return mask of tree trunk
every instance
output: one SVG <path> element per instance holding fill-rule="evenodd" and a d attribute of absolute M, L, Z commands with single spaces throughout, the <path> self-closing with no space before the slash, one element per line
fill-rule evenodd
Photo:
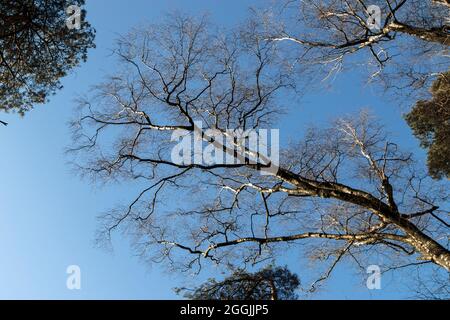
<path fill-rule="evenodd" d="M 446 6 L 450 8 L 450 0 L 431 0 L 434 2 L 438 4 L 440 4 Z"/>
<path fill-rule="evenodd" d="M 296 186 L 300 193 L 326 198 L 334 198 L 346 202 L 355 204 L 363 207 L 377 214 L 383 220 L 393 224 L 403 231 L 408 238 L 407 243 L 414 247 L 422 256 L 422 259 L 429 260 L 450 271 L 450 251 L 428 236 L 415 225 L 407 219 L 402 217 L 397 210 L 393 210 L 392 207 L 369 194 L 363 191 L 354 189 L 347 186 L 336 183 L 319 183 L 306 179 L 287 170 L 280 168 L 277 174 L 279 178 Z"/>
<path fill-rule="evenodd" d="M 405 33 L 409 35 L 417 37 L 425 41 L 439 43 L 445 45 L 450 45 L 449 38 L 449 34 L 445 26 L 438 28 L 432 28 L 428 29 L 420 28 L 412 26 L 398 22 L 392 22 L 389 26 L 389 30 Z"/>
<path fill-rule="evenodd" d="M 418 252 L 422 255 L 422 259 L 431 261 L 439 265 L 445 269 L 450 272 L 450 251 L 418 229 L 415 225 L 405 218 L 400 217 L 392 222 L 396 225 L 409 236 L 411 245 L 416 248 Z"/>
<path fill-rule="evenodd" d="M 273 279 L 270 279 L 269 281 L 269 285 L 271 289 L 271 300 L 278 300 L 278 296 L 277 289 L 274 283 Z"/>

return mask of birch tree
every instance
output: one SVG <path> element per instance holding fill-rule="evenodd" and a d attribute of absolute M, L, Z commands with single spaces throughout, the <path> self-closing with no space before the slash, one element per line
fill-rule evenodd
<path fill-rule="evenodd" d="M 284 98 L 295 88 L 296 74 L 276 41 L 268 41 L 258 24 L 251 22 L 235 32 L 218 32 L 205 20 L 173 15 L 164 23 L 134 30 L 119 40 L 115 52 L 119 61 L 113 74 L 103 83 L 95 87 L 90 95 L 79 100 L 79 116 L 73 121 L 74 143 L 71 149 L 81 172 L 96 179 L 130 181 L 143 188 L 134 199 L 103 214 L 98 240 L 108 241 L 114 231 L 121 230 L 133 238 L 136 250 L 143 258 L 153 262 L 165 262 L 177 270 L 198 272 L 205 263 L 236 269 L 297 251 L 328 267 L 311 286 L 311 291 L 328 277 L 339 263 L 348 259 L 364 270 L 369 256 L 380 254 L 385 257 L 384 270 L 433 265 L 445 274 L 450 268 L 450 253 L 448 247 L 448 192 L 444 185 L 432 181 L 416 162 L 413 155 L 405 151 L 384 131 L 383 126 L 366 111 L 336 120 L 325 128 L 311 128 L 303 135 L 294 136 L 292 145 L 283 145 L 276 168 L 268 174 L 261 173 L 275 163 L 255 149 L 233 138 L 231 146 L 222 142 L 229 134 L 229 128 L 245 131 L 276 126 L 277 116 L 283 109 Z M 173 160 L 173 150 L 179 139 L 197 134 L 205 148 L 211 147 L 235 158 L 234 163 L 188 161 L 181 163 Z M 173 134 L 177 132 L 183 133 L 174 141 Z"/>

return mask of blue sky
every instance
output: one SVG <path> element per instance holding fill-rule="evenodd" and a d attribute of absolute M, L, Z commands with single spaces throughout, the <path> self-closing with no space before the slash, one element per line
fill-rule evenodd
<path fill-rule="evenodd" d="M 97 49 L 90 51 L 89 60 L 63 80 L 64 87 L 48 104 L 38 107 L 23 118 L 13 115 L 2 115 L 2 119 L 9 122 L 8 128 L 0 128 L 0 167 L 1 172 L 0 195 L 0 298 L 41 299 L 177 299 L 172 288 L 183 284 L 186 276 L 167 272 L 158 265 L 148 266 L 139 261 L 130 248 L 127 239 L 118 234 L 114 237 L 114 252 L 109 252 L 94 247 L 93 242 L 97 215 L 118 203 L 129 201 L 138 189 L 132 185 L 94 185 L 82 180 L 71 171 L 64 149 L 71 143 L 67 122 L 72 118 L 74 107 L 73 99 L 86 92 L 90 86 L 102 80 L 103 75 L 114 71 L 114 59 L 109 54 L 117 35 L 125 33 L 132 27 L 143 22 L 154 22 L 160 20 L 164 13 L 175 9 L 195 15 L 207 12 L 211 15 L 211 20 L 219 25 L 230 26 L 246 16 L 248 6 L 261 2 L 246 0 L 148 0 L 121 1 L 117 0 L 87 0 L 88 19 L 97 31 Z M 283 118 L 280 124 L 282 140 L 308 123 L 324 123 L 335 115 L 342 115 L 368 106 L 372 107 L 405 146 L 417 152 L 423 160 L 423 154 L 401 117 L 402 109 L 388 104 L 382 97 L 374 95 L 371 88 L 363 87 L 357 78 L 344 75 L 336 80 L 331 91 L 311 94 L 305 97 L 302 104 L 293 106 L 289 117 Z M 314 298 L 403 298 L 411 295 L 387 277 L 381 291 L 369 291 L 363 285 L 365 279 L 358 278 L 344 266 L 338 269 L 323 291 L 319 292 Z M 73 264 L 81 267 L 82 290 L 67 290 L 66 285 L 66 267 Z M 286 263 L 299 274 L 304 271 L 297 268 L 296 259 L 293 255 L 281 262 Z M 212 270 L 198 279 L 212 275 Z"/>

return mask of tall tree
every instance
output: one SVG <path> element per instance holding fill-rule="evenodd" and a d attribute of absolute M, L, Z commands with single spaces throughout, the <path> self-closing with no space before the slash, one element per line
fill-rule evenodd
<path fill-rule="evenodd" d="M 94 48 L 94 30 L 85 19 L 86 11 L 80 10 L 80 28 L 67 28 L 66 23 L 69 14 L 77 13 L 68 11 L 69 6 L 74 5 L 80 7 L 84 5 L 85 0 L 24 0 L 20 1 L 10 0 L 2 0 L 0 4 L 0 110 L 8 112 L 16 112 L 22 115 L 36 104 L 45 103 L 50 95 L 54 94 L 61 86 L 60 79 L 66 75 L 73 67 L 86 60 L 88 48 Z"/>
<path fill-rule="evenodd" d="M 185 298 L 193 300 L 294 300 L 298 298 L 296 291 L 300 284 L 298 276 L 290 272 L 287 267 L 273 267 L 271 266 L 254 273 L 249 273 L 244 270 L 240 270 L 236 271 L 230 276 L 221 281 L 210 279 L 205 283 L 196 288 L 192 289 L 181 288 L 176 290 L 179 293 L 183 293 Z"/>
<path fill-rule="evenodd" d="M 286 62 L 284 49 L 261 34 L 258 23 L 250 22 L 240 31 L 227 34 L 214 33 L 206 21 L 176 15 L 162 24 L 134 30 L 119 41 L 116 52 L 120 67 L 107 81 L 96 87 L 94 96 L 80 101 L 80 116 L 73 122 L 74 144 L 72 151 L 82 156 L 79 168 L 96 178 L 132 180 L 143 188 L 128 205 L 116 208 L 103 216 L 104 226 L 99 234 L 101 239 L 108 240 L 113 230 L 121 228 L 133 235 L 138 250 L 147 258 L 157 261 L 165 260 L 173 266 L 185 270 L 199 267 L 206 261 L 225 266 L 239 266 L 262 261 L 301 243 L 305 245 L 303 252 L 315 260 L 329 263 L 329 268 L 317 281 L 326 279 L 338 263 L 349 258 L 363 268 L 369 256 L 379 254 L 385 256 L 383 268 L 424 267 L 425 263 L 445 272 L 450 269 L 450 254 L 447 239 L 449 225 L 445 220 L 445 207 L 448 203 L 448 194 L 445 189 L 422 173 L 411 153 L 405 152 L 384 133 L 383 127 L 367 112 L 339 119 L 327 128 L 311 128 L 304 137 L 295 136 L 295 143 L 282 149 L 280 164 L 275 163 L 258 149 L 243 143 L 229 129 L 245 130 L 263 128 L 275 124 L 283 99 L 294 86 L 292 65 Z M 234 162 L 187 161 L 181 163 L 174 160 L 175 140 L 193 135 L 201 138 L 204 150 L 215 150 L 233 158 Z M 276 168 L 268 176 L 260 173 L 272 166 Z M 231 137 L 231 145 L 223 143 Z"/>
<path fill-rule="evenodd" d="M 431 88 L 431 100 L 419 100 L 411 111 L 406 116 L 406 120 L 416 136 L 420 139 L 422 146 L 428 149 L 428 166 L 430 175 L 436 178 L 441 178 L 445 176 L 450 179 L 450 71 L 440 75 L 434 82 Z"/>

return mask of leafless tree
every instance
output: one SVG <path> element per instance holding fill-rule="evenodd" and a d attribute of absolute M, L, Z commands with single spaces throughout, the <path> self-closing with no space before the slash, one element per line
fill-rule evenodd
<path fill-rule="evenodd" d="M 328 128 L 310 129 L 305 136 L 283 150 L 278 170 L 273 175 L 262 175 L 260 171 L 271 165 L 270 160 L 261 156 L 256 163 L 249 160 L 259 151 L 240 144 L 243 161 L 232 164 L 175 163 L 170 155 L 174 145 L 170 135 L 176 130 L 203 135 L 203 146 L 213 145 L 234 156 L 236 144 L 232 148 L 211 137 L 207 130 L 212 129 L 226 137 L 228 128 L 250 129 L 273 126 L 282 106 L 280 96 L 289 94 L 294 85 L 291 65 L 286 64 L 277 43 L 267 40 L 257 24 L 251 22 L 239 31 L 223 33 L 214 30 L 206 21 L 180 16 L 173 16 L 162 24 L 134 30 L 119 41 L 116 52 L 120 61 L 111 77 L 96 88 L 91 96 L 80 101 L 80 115 L 73 124 L 75 142 L 71 151 L 77 154 L 79 167 L 84 173 L 107 180 L 133 181 L 143 188 L 128 205 L 116 208 L 103 215 L 104 228 L 100 232 L 100 239 L 108 240 L 113 230 L 120 229 L 134 237 L 136 248 L 142 256 L 153 261 L 164 261 L 181 270 L 198 270 L 206 260 L 224 266 L 253 264 L 270 259 L 276 254 L 303 244 L 302 252 L 314 259 L 330 261 L 329 269 L 312 286 L 327 278 L 337 264 L 347 257 L 364 268 L 367 255 L 384 254 L 391 268 L 418 264 L 433 264 L 442 270 L 450 270 L 450 253 L 448 249 L 448 223 L 444 214 L 448 193 L 438 182 L 433 182 L 417 168 L 412 154 L 401 151 L 401 147 L 389 139 L 382 127 L 364 110 L 360 115 L 339 119 Z M 201 129 L 195 122 L 200 120 L 203 124 Z"/>
<path fill-rule="evenodd" d="M 283 43 L 289 43 L 298 51 L 299 65 L 303 67 L 308 64 L 315 66 L 315 71 L 322 77 L 329 77 L 344 69 L 350 69 L 357 65 L 369 74 L 369 81 L 378 84 L 383 83 L 386 88 L 395 89 L 401 92 L 401 101 L 408 94 L 416 97 L 424 94 L 438 74 L 447 71 L 449 54 L 448 47 L 450 43 L 449 30 L 450 3 L 446 0 L 303 0 L 289 0 L 276 7 L 264 10 L 255 10 L 255 15 L 265 29 L 268 38 Z M 379 12 L 372 7 L 379 7 Z M 374 18 L 379 13 L 379 20 Z"/>

